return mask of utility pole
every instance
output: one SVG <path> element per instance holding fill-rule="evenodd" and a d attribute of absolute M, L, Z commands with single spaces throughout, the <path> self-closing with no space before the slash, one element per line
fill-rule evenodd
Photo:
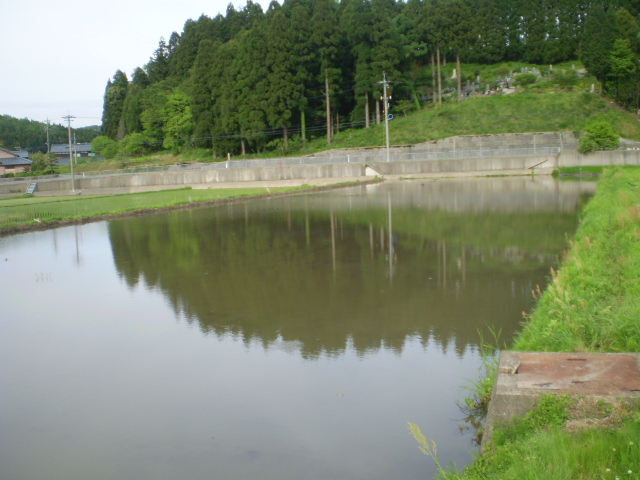
<path fill-rule="evenodd" d="M 49 120 L 47 117 L 47 124 L 45 130 L 46 130 L 47 142 L 47 152 L 49 155 L 50 151 L 50 147 L 49 130 Z"/>
<path fill-rule="evenodd" d="M 327 144 L 331 146 L 331 113 L 330 98 L 329 85 L 328 70 L 325 70 L 325 86 L 326 108 L 326 118 L 327 126 L 326 124 L 327 136 Z"/>
<path fill-rule="evenodd" d="M 387 162 L 390 162 L 390 151 L 389 128 L 389 115 L 388 110 L 390 97 L 388 97 L 387 92 L 388 83 L 386 77 L 386 72 L 383 72 L 383 81 L 378 83 L 383 83 L 383 95 L 382 99 L 384 103 L 385 128 L 386 146 L 386 150 Z"/>
<path fill-rule="evenodd" d="M 74 168 L 72 154 L 71 127 L 71 120 L 76 117 L 69 115 L 62 117 L 68 121 L 68 134 L 69 152 L 69 156 L 71 171 L 71 180 L 72 192 L 75 192 L 75 187 Z"/>

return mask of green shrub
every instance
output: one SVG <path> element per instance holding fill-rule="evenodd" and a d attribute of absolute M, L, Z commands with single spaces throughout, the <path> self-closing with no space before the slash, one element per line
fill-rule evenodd
<path fill-rule="evenodd" d="M 577 85 L 579 80 L 579 76 L 577 71 L 573 69 L 567 70 L 558 70 L 554 71 L 552 77 L 553 83 L 559 86 L 564 89 L 571 89 Z"/>
<path fill-rule="evenodd" d="M 536 74 L 532 73 L 522 73 L 515 76 L 515 83 L 520 86 L 524 86 L 533 84 L 537 81 L 538 77 Z"/>
<path fill-rule="evenodd" d="M 579 139 L 579 153 L 587 153 L 600 150 L 607 150 L 616 149 L 620 143 L 619 138 L 614 131 L 610 123 L 605 121 L 599 121 L 591 124 L 585 128 L 586 134 Z"/>
<path fill-rule="evenodd" d="M 118 146 L 116 141 L 106 136 L 97 136 L 92 142 L 92 151 L 98 154 L 105 159 L 111 159 L 115 157 L 118 150 Z"/>

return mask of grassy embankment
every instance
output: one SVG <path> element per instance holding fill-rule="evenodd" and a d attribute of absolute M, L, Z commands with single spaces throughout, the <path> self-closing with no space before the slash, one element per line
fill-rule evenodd
<path fill-rule="evenodd" d="M 640 352 L 640 168 L 607 169 L 595 196 L 586 207 L 574 240 L 560 270 L 553 273 L 551 282 L 513 345 L 514 350 L 582 352 Z M 510 427 L 495 431 L 493 448 L 464 471 L 440 468 L 440 476 L 449 479 L 623 479 L 640 478 L 640 406 L 612 405 L 598 402 L 587 405 L 585 399 L 545 396 L 536 410 Z M 591 422 L 595 419 L 607 425 L 604 429 L 586 428 L 568 431 L 565 423 L 567 419 Z M 422 445 L 423 452 L 438 460 L 432 447 L 412 425 L 414 435 Z"/>
<path fill-rule="evenodd" d="M 418 112 L 404 116 L 400 112 L 390 124 L 390 141 L 392 145 L 402 145 L 418 143 L 458 135 L 512 133 L 543 131 L 581 131 L 591 122 L 604 120 L 612 124 L 615 131 L 625 138 L 640 140 L 640 124 L 633 115 L 617 107 L 598 95 L 579 91 L 566 92 L 542 90 L 538 87 L 537 91 L 530 88 L 520 93 L 473 98 L 462 102 L 449 101 L 437 108 L 431 105 Z M 330 147 L 324 138 L 313 139 L 304 144 L 300 143 L 294 144 L 285 153 L 292 156 L 309 154 L 333 148 L 357 148 L 384 145 L 384 124 L 365 128 L 344 130 L 336 134 Z M 127 167 L 158 166 L 186 162 L 213 162 L 211 150 L 197 149 L 186 151 L 176 156 L 164 152 L 151 156 L 81 164 L 76 167 L 76 172 L 116 169 Z M 248 155 L 243 158 L 278 156 L 282 152 L 271 152 L 267 154 Z M 60 168 L 60 173 L 68 173 L 69 166 Z"/>
<path fill-rule="evenodd" d="M 193 190 L 189 188 L 141 193 L 114 195 L 101 195 L 82 197 L 37 197 L 25 196 L 17 198 L 8 198 L 0 199 L 0 230 L 24 225 L 87 218 L 126 213 L 141 210 L 165 208 L 189 204 L 221 201 L 241 197 L 273 194 L 310 188 L 307 186 L 300 187 L 212 189 Z"/>

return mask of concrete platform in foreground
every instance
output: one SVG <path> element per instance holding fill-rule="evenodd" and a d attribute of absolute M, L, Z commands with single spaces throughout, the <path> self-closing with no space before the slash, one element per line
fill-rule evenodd
<path fill-rule="evenodd" d="M 497 376 L 485 424 L 482 446 L 483 451 L 493 438 L 493 429 L 502 423 L 506 423 L 515 417 L 524 417 L 533 407 L 543 394 L 568 394 L 593 399 L 613 404 L 621 401 L 640 400 L 640 353 L 558 353 L 505 351 L 501 353 Z"/>

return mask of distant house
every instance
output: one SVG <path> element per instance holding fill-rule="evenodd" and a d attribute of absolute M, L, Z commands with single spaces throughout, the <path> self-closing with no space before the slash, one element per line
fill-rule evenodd
<path fill-rule="evenodd" d="M 67 165 L 69 162 L 69 144 L 53 144 L 51 147 L 51 152 L 55 154 L 58 159 L 58 164 L 63 165 Z M 96 153 L 92 153 L 92 147 L 91 143 L 79 143 L 77 144 L 73 144 L 71 145 L 75 154 L 76 158 L 80 158 L 95 157 Z"/>
<path fill-rule="evenodd" d="M 0 148 L 0 175 L 21 173 L 29 170 L 33 162 L 32 161 L 15 154 L 11 151 Z"/>
<path fill-rule="evenodd" d="M 29 157 L 29 152 L 26 150 L 12 150 L 11 153 L 12 153 L 23 158 L 28 159 Z"/>

